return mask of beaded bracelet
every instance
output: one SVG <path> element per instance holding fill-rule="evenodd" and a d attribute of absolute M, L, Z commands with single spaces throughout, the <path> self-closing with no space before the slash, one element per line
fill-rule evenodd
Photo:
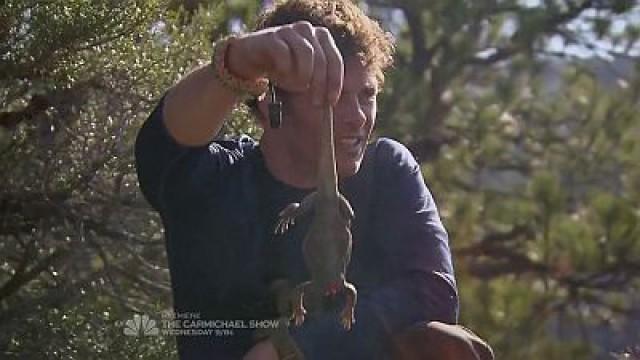
<path fill-rule="evenodd" d="M 211 65 L 218 80 L 226 87 L 241 96 L 245 96 L 249 95 L 254 96 L 259 96 L 266 92 L 268 87 L 268 79 L 262 78 L 255 80 L 248 80 L 242 79 L 232 74 L 228 69 L 225 62 L 228 48 L 231 43 L 235 41 L 237 37 L 233 35 L 229 35 L 216 42 L 214 46 Z"/>

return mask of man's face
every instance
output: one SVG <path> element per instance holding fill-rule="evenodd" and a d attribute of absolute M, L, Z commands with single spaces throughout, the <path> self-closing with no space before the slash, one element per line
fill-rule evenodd
<path fill-rule="evenodd" d="M 347 177 L 353 175 L 359 170 L 367 143 L 375 123 L 378 87 L 375 74 L 371 69 L 367 69 L 356 57 L 345 58 L 345 74 L 342 92 L 338 101 L 334 108 L 334 131 L 337 167 L 338 173 L 341 177 Z M 275 131 L 287 131 L 287 139 L 290 143 L 290 148 L 297 153 L 299 160 L 315 163 L 319 157 L 321 128 L 324 106 L 316 106 L 312 104 L 310 91 L 299 93 L 289 93 L 284 100 L 284 121 L 289 123 L 281 129 Z"/>

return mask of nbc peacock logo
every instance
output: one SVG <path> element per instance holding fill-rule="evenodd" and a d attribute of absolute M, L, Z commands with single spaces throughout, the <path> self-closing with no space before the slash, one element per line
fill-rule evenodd
<path fill-rule="evenodd" d="M 159 334 L 159 330 L 154 319 L 150 319 L 148 315 L 144 314 L 140 315 L 136 313 L 133 318 L 126 321 L 123 331 L 125 335 L 132 336 L 144 336 L 157 335 Z"/>

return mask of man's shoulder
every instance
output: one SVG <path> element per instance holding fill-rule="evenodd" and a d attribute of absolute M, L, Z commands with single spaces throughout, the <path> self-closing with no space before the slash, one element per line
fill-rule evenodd
<path fill-rule="evenodd" d="M 385 169 L 400 168 L 414 170 L 418 168 L 419 166 L 414 156 L 406 146 L 398 141 L 384 137 L 380 137 L 369 145 L 367 151 L 369 156 L 375 156 L 376 169 Z"/>

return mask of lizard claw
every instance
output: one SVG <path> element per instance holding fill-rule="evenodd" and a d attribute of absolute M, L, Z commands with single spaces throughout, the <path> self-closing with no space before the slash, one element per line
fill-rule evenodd
<path fill-rule="evenodd" d="M 354 323 L 355 323 L 354 310 L 350 308 L 346 308 L 342 311 L 341 316 L 341 321 L 342 325 L 347 331 L 351 330 L 353 322 Z"/>
<path fill-rule="evenodd" d="M 301 326 L 304 321 L 305 316 L 307 312 L 304 308 L 305 307 L 301 307 L 299 308 L 294 310 L 292 317 L 294 321 L 295 326 Z"/>
<path fill-rule="evenodd" d="M 283 234 L 286 230 L 286 224 L 281 218 L 277 223 L 274 232 L 274 234 L 278 235 Z"/>
<path fill-rule="evenodd" d="M 275 234 L 279 235 L 283 234 L 288 231 L 289 227 L 295 225 L 295 220 L 296 214 L 300 206 L 300 203 L 292 203 L 285 207 L 279 214 L 279 218 L 274 231 Z"/>

